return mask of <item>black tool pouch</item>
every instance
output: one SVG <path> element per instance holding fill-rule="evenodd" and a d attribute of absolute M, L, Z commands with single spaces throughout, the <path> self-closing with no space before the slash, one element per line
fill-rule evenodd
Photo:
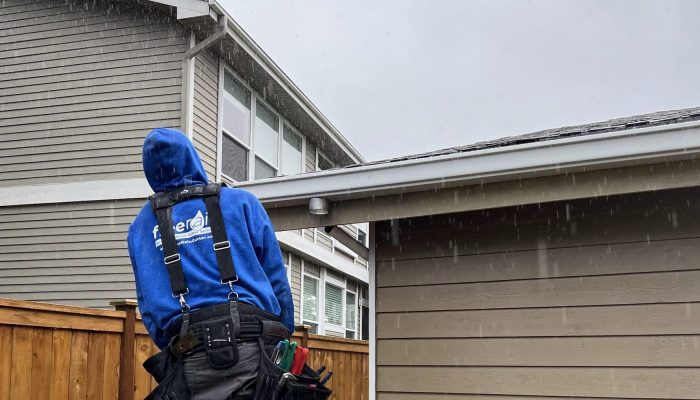
<path fill-rule="evenodd" d="M 186 385 L 184 377 L 184 371 L 182 359 L 178 359 L 172 354 L 169 348 L 160 352 L 146 360 L 143 365 L 146 370 L 154 377 L 159 384 L 144 400 L 190 400 L 190 393 Z"/>
<path fill-rule="evenodd" d="M 153 376 L 155 380 L 159 383 L 164 380 L 168 373 L 173 367 L 177 360 L 171 353 L 169 348 L 165 349 L 147 359 L 143 364 L 144 369 Z"/>
<path fill-rule="evenodd" d="M 256 385 L 255 398 L 257 400 L 272 400 L 274 392 L 284 372 L 281 368 L 280 368 L 270 359 L 271 353 L 267 351 L 262 338 L 259 338 L 260 352 L 260 359 L 258 373 L 258 377 Z"/>
<path fill-rule="evenodd" d="M 221 318 L 204 324 L 204 334 L 207 358 L 210 366 L 216 369 L 223 369 L 231 367 L 237 363 L 239 359 L 239 353 L 232 319 L 228 318 Z"/>
<path fill-rule="evenodd" d="M 307 365 L 304 365 L 301 375 L 295 375 L 285 374 L 279 384 L 272 399 L 277 400 L 325 400 L 329 398 L 332 393 L 332 391 L 320 383 L 320 376 Z"/>

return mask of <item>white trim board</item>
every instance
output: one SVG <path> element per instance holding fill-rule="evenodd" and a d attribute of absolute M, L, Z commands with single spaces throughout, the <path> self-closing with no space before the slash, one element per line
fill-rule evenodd
<path fill-rule="evenodd" d="M 369 225 L 370 257 L 368 266 L 369 274 L 369 291 L 368 295 L 369 301 L 369 305 L 368 310 L 370 314 L 368 319 L 369 323 L 369 382 L 369 400 L 376 400 L 376 321 L 376 265 L 375 222 L 371 222 Z"/>
<path fill-rule="evenodd" d="M 364 283 L 369 283 L 369 274 L 368 270 L 334 254 L 322 248 L 294 232 L 286 231 L 284 232 L 276 232 L 277 238 L 281 245 L 300 253 L 311 260 L 325 267 L 340 272 Z"/>
<path fill-rule="evenodd" d="M 107 180 L 97 180 L 39 185 L 28 185 L 4 187 L 0 187 L 0 207 L 43 204 L 100 201 L 134 199 L 145 199 L 153 193 L 147 181 L 143 178 Z"/>

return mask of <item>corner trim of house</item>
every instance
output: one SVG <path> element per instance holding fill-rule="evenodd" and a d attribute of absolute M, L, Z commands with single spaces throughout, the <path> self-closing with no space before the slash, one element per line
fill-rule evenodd
<path fill-rule="evenodd" d="M 377 359 L 376 347 L 376 269 L 375 265 L 376 259 L 375 230 L 376 222 L 369 222 L 369 241 L 370 245 L 369 252 L 369 264 L 368 264 L 369 278 L 369 341 L 369 400 L 376 400 L 376 357 Z"/>

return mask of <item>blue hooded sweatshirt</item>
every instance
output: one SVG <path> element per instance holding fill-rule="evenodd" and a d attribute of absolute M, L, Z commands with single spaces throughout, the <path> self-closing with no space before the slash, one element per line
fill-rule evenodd
<path fill-rule="evenodd" d="M 223 187 L 220 194 L 220 202 L 235 268 L 239 281 L 233 285 L 241 302 L 250 304 L 280 317 L 291 333 L 294 329 L 292 298 L 280 249 L 271 223 L 263 207 L 255 196 L 243 190 Z M 135 277 L 139 308 L 145 325 L 151 337 L 161 349 L 168 345 L 167 330 L 181 317 L 181 309 L 177 298 L 173 297 L 166 268 L 156 216 L 147 202 L 129 227 L 127 242 Z M 205 205 L 203 199 L 191 199 L 173 206 L 172 220 L 187 286 L 191 292 L 184 297 L 192 310 L 226 302 L 230 291 L 228 285 L 221 283 Z M 179 130 L 160 128 L 151 131 L 145 140 L 143 148 L 143 166 L 146 177 L 154 192 L 163 192 L 186 186 L 207 184 L 208 180 L 198 155 L 189 139 Z"/>

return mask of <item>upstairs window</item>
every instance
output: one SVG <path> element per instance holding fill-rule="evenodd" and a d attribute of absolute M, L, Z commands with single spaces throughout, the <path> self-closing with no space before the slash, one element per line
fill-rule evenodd
<path fill-rule="evenodd" d="M 294 132 L 292 128 L 285 124 L 283 128 L 283 136 L 281 156 L 281 173 L 284 175 L 294 175 L 302 173 L 302 152 L 303 140 L 301 136 Z"/>
<path fill-rule="evenodd" d="M 303 172 L 304 158 L 303 154 L 304 138 L 289 123 L 232 71 L 224 66 L 221 90 L 221 127 L 222 135 L 220 139 L 221 175 L 228 179 L 239 182 L 248 180 L 269 178 L 281 175 L 295 175 Z"/>
<path fill-rule="evenodd" d="M 222 141 L 222 159 L 221 166 L 223 174 L 236 181 L 244 181 L 248 179 L 248 163 L 250 147 L 250 122 L 251 92 L 240 83 L 231 74 L 226 73 L 224 79 Z"/>
<path fill-rule="evenodd" d="M 255 133 L 255 150 L 256 158 L 255 162 L 256 168 L 255 179 L 268 178 L 276 175 L 279 134 L 279 117 L 260 101 L 256 101 L 256 108 Z"/>

